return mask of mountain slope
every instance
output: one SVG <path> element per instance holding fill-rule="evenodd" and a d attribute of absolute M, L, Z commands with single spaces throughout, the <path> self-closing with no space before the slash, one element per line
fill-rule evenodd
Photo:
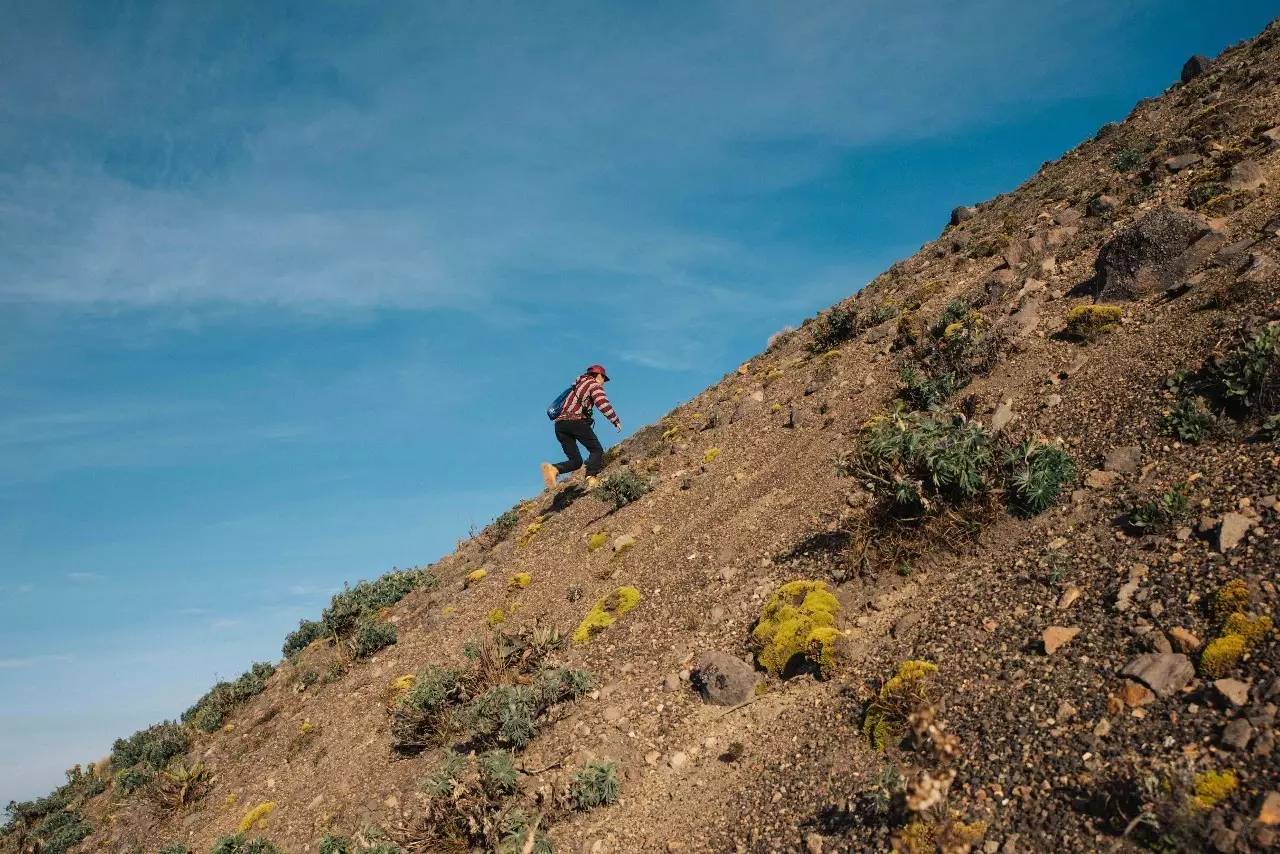
<path fill-rule="evenodd" d="M 267 676 L 268 668 L 206 701 L 155 762 L 118 749 L 115 764 L 87 769 L 53 802 L 17 808 L 0 851 L 53 850 L 207 850 L 242 825 L 286 851 L 316 850 L 326 835 L 417 850 L 466 850 L 520 810 L 561 851 L 952 850 L 1265 849 L 1280 818 L 1280 771 L 1271 750 L 1279 684 L 1276 635 L 1263 618 L 1276 611 L 1277 521 L 1277 344 L 1269 323 L 1280 314 L 1280 25 L 1202 67 L 1190 62 L 1184 81 L 1043 169 L 1016 191 L 957 213 L 939 238 L 616 449 L 606 475 L 632 474 L 653 488 L 621 508 L 573 486 L 537 497 L 385 597 L 336 607 L 315 639 Z M 797 580 L 824 581 L 838 604 L 835 662 L 818 673 L 797 655 L 785 676 L 727 670 L 728 706 L 705 702 L 688 678 L 711 650 L 755 662 L 753 628 L 780 585 Z M 537 733 L 515 754 L 518 793 L 477 795 L 472 772 L 456 772 L 442 797 L 423 789 L 451 748 L 521 747 L 468 703 L 499 687 L 504 698 L 546 696 L 544 662 L 593 674 L 591 691 L 531 706 Z M 463 679 L 442 704 L 475 716 L 407 719 L 395 683 L 432 665 L 456 667 Z M 639 602 L 586 642 L 558 647 L 532 628 L 574 631 L 597 600 L 616 611 L 621 587 L 637 590 Z M 618 803 L 584 810 L 572 778 L 592 759 L 616 762 Z M 1076 465 L 1032 489 L 1021 477 L 1045 448 L 1063 448 Z M 175 753 L 212 776 L 182 786 L 153 772 Z M 937 675 L 887 682 L 909 660 L 935 664 Z M 524 637 L 513 650 L 475 646 L 496 629 Z M 883 444 L 936 435 L 929 454 Z M 396 643 L 378 648 L 386 623 L 396 626 Z M 406 726 L 431 745 L 404 744 Z M 921 688 L 898 708 L 902 686 Z"/>

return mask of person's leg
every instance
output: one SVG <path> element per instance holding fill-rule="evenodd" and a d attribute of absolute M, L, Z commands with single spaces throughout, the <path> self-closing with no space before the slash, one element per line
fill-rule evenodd
<path fill-rule="evenodd" d="M 603 469 L 603 446 L 589 423 L 583 422 L 583 428 L 578 440 L 585 446 L 589 453 L 586 463 L 586 472 L 589 477 L 593 477 Z"/>
<path fill-rule="evenodd" d="M 554 465 L 558 473 L 563 474 L 574 471 L 583 466 L 583 460 L 577 445 L 577 432 L 573 427 L 580 422 L 572 421 L 556 421 L 555 426 L 555 435 L 561 446 L 566 456 L 566 460 Z"/>

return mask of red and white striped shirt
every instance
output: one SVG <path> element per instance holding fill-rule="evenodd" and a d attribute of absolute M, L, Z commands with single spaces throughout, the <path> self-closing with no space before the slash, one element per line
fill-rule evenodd
<path fill-rule="evenodd" d="M 574 420 L 590 418 L 593 405 L 616 427 L 620 422 L 600 382 L 591 374 L 584 374 L 577 379 L 556 420 Z"/>

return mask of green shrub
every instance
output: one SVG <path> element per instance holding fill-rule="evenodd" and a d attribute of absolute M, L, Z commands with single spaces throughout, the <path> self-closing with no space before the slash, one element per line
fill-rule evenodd
<path fill-rule="evenodd" d="M 358 657 L 367 657 L 390 645 L 395 644 L 398 638 L 396 626 L 388 621 L 371 619 L 362 621 L 353 640 L 353 652 Z"/>
<path fill-rule="evenodd" d="M 517 791 L 516 772 L 509 755 L 499 752 L 465 757 L 448 751 L 439 768 L 423 781 L 420 788 L 428 797 L 423 818 L 418 827 L 421 838 L 416 841 L 427 846 L 427 850 L 479 850 L 518 853 L 523 851 L 531 824 L 523 811 L 512 804 Z M 533 851 L 551 852 L 549 844 L 535 831 Z"/>
<path fill-rule="evenodd" d="M 173 843 L 162 847 L 157 854 L 191 854 L 189 847 L 187 845 L 180 843 Z"/>
<path fill-rule="evenodd" d="M 300 621 L 298 629 L 292 632 L 287 636 L 282 648 L 282 653 L 285 658 L 291 659 L 316 640 L 327 634 L 324 622 L 303 619 Z"/>
<path fill-rule="evenodd" d="M 519 514 L 513 509 L 505 512 L 500 515 L 490 524 L 489 529 L 495 541 L 501 541 L 505 539 L 515 530 L 519 523 Z"/>
<path fill-rule="evenodd" d="M 1142 150 L 1135 148 L 1123 148 L 1117 151 L 1112 161 L 1113 168 L 1118 172 L 1128 172 L 1132 171 L 1142 164 L 1145 158 L 1145 154 Z"/>
<path fill-rule="evenodd" d="M 477 746 L 523 749 L 535 736 L 539 718 L 554 705 L 569 699 L 575 699 L 590 690 L 594 683 L 593 677 L 585 672 L 563 669 L 550 669 L 540 672 L 531 685 L 495 685 L 452 712 L 452 726 L 465 733 L 468 741 Z"/>
<path fill-rule="evenodd" d="M 392 711 L 391 732 L 394 746 L 401 751 L 416 751 L 437 743 L 442 734 L 442 727 L 447 723 L 446 716 L 449 707 L 462 701 L 465 696 L 465 681 L 461 673 L 451 668 L 431 665 L 416 676 L 413 686 L 396 704 Z"/>
<path fill-rule="evenodd" d="M 1180 520 L 1186 516 L 1190 509 L 1190 503 L 1185 490 L 1185 484 L 1177 484 L 1157 498 L 1141 503 L 1132 509 L 1128 519 L 1130 526 L 1145 532 L 1166 531 L 1170 529 Z"/>
<path fill-rule="evenodd" d="M 937 416 L 921 413 L 906 413 L 899 409 L 875 419 L 864 429 L 861 444 L 863 450 L 861 475 L 870 476 L 879 492 L 890 494 L 894 503 L 904 508 L 923 509 L 930 497 L 939 497 L 955 502 L 966 500 L 987 489 L 986 474 L 994 460 L 990 434 L 980 425 L 957 417 Z"/>
<path fill-rule="evenodd" d="M 1226 404 L 1248 409 L 1275 402 L 1277 370 L 1280 359 L 1280 325 L 1269 325 L 1264 327 L 1218 361 L 1213 370 L 1212 378 Z"/>
<path fill-rule="evenodd" d="M 1280 415 L 1274 415 L 1265 419 L 1258 429 L 1258 438 L 1263 441 L 1275 441 L 1280 438 Z"/>
<path fill-rule="evenodd" d="M 1228 192 L 1228 188 L 1223 184 L 1217 181 L 1203 181 L 1192 186 L 1188 192 L 1186 199 L 1186 207 L 1196 210 L 1201 209 Z"/>
<path fill-rule="evenodd" d="M 635 501 L 651 490 L 650 481 L 628 470 L 608 476 L 593 490 L 597 496 L 614 505 L 615 510 Z"/>
<path fill-rule="evenodd" d="M 553 854 L 554 850 L 550 840 L 533 826 L 524 811 L 515 807 L 502 815 L 500 823 L 501 840 L 496 850 L 500 854 Z M 532 836 L 532 845 L 530 845 L 530 836 Z"/>
<path fill-rule="evenodd" d="M 988 371 L 998 358 L 1003 339 L 989 329 L 986 320 L 966 300 L 952 299 L 929 327 L 926 334 L 917 339 L 898 370 L 902 384 L 898 396 L 914 408 L 935 409 L 956 392 L 968 385 L 973 378 Z"/>
<path fill-rule="evenodd" d="M 153 772 L 163 769 L 171 759 L 184 755 L 190 744 L 189 736 L 179 724 L 167 721 L 139 731 L 126 739 L 117 739 L 114 743 L 110 759 L 111 768 L 116 771 L 140 765 Z"/>
<path fill-rule="evenodd" d="M 1072 458 L 1060 445 L 1026 440 L 1006 456 L 1005 463 L 1010 503 L 1016 511 L 1028 516 L 1035 515 L 1048 508 L 1060 495 L 1064 485 L 1075 479 L 1077 470 Z"/>
<path fill-rule="evenodd" d="M 211 732 L 222 726 L 231 712 L 265 689 L 267 680 L 275 671 L 275 665 L 263 662 L 252 664 L 252 667 L 233 682 L 219 682 L 182 715 L 182 721 L 191 724 L 204 732 Z"/>
<path fill-rule="evenodd" d="M 41 841 L 41 846 L 37 849 L 43 854 L 65 854 L 71 850 L 92 832 L 92 828 L 77 811 L 60 810 L 49 813 L 33 827 L 30 836 Z"/>
<path fill-rule="evenodd" d="M 409 593 L 420 587 L 434 587 L 439 581 L 425 568 L 393 571 L 373 581 L 362 581 L 334 596 L 329 606 L 322 614 L 322 620 L 329 632 L 340 637 L 350 635 L 358 629 L 361 620 L 397 603 Z"/>
<path fill-rule="evenodd" d="M 1159 426 L 1163 433 L 1190 444 L 1199 444 L 1214 426 L 1215 418 L 1206 406 L 1202 397 L 1181 397 L 1166 415 L 1162 417 Z"/>
<path fill-rule="evenodd" d="M 351 850 L 351 841 L 346 837 L 327 834 L 320 842 L 318 848 L 318 854 L 348 854 Z"/>
<path fill-rule="evenodd" d="M 589 762 L 573 776 L 569 791 L 569 798 L 574 807 L 579 810 L 588 810 L 599 806 L 615 804 L 619 798 L 620 785 L 616 770 L 616 763 L 596 760 Z"/>
<path fill-rule="evenodd" d="M 836 306 L 819 316 L 813 324 L 813 338 L 808 347 L 811 353 L 818 354 L 828 351 L 853 338 L 861 331 L 857 309 Z"/>
<path fill-rule="evenodd" d="M 238 833 L 219 838 L 210 850 L 210 854 L 280 854 L 279 849 L 269 841 L 260 837 L 251 840 L 244 834 Z"/>
<path fill-rule="evenodd" d="M 146 785 L 154 778 L 154 774 L 146 772 L 138 767 L 130 767 L 117 772 L 115 779 L 115 786 L 122 795 L 129 795 Z"/>
<path fill-rule="evenodd" d="M 86 772 L 77 764 L 66 772 L 67 782 L 47 796 L 24 802 L 10 801 L 5 810 L 7 820 L 0 827 L 0 850 L 25 852 L 34 851 L 63 853 L 68 851 L 91 832 L 91 828 L 79 812 L 86 801 L 105 790 L 107 783 L 92 770 Z"/>

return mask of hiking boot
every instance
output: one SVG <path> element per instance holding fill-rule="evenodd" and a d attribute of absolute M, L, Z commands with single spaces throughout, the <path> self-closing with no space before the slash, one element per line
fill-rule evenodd
<path fill-rule="evenodd" d="M 545 462 L 541 464 L 542 476 L 547 489 L 554 490 L 556 485 L 556 480 L 559 473 L 555 466 Z"/>
<path fill-rule="evenodd" d="M 588 475 L 586 479 L 586 487 L 588 491 L 594 490 L 599 484 L 599 479 L 593 475 Z"/>

